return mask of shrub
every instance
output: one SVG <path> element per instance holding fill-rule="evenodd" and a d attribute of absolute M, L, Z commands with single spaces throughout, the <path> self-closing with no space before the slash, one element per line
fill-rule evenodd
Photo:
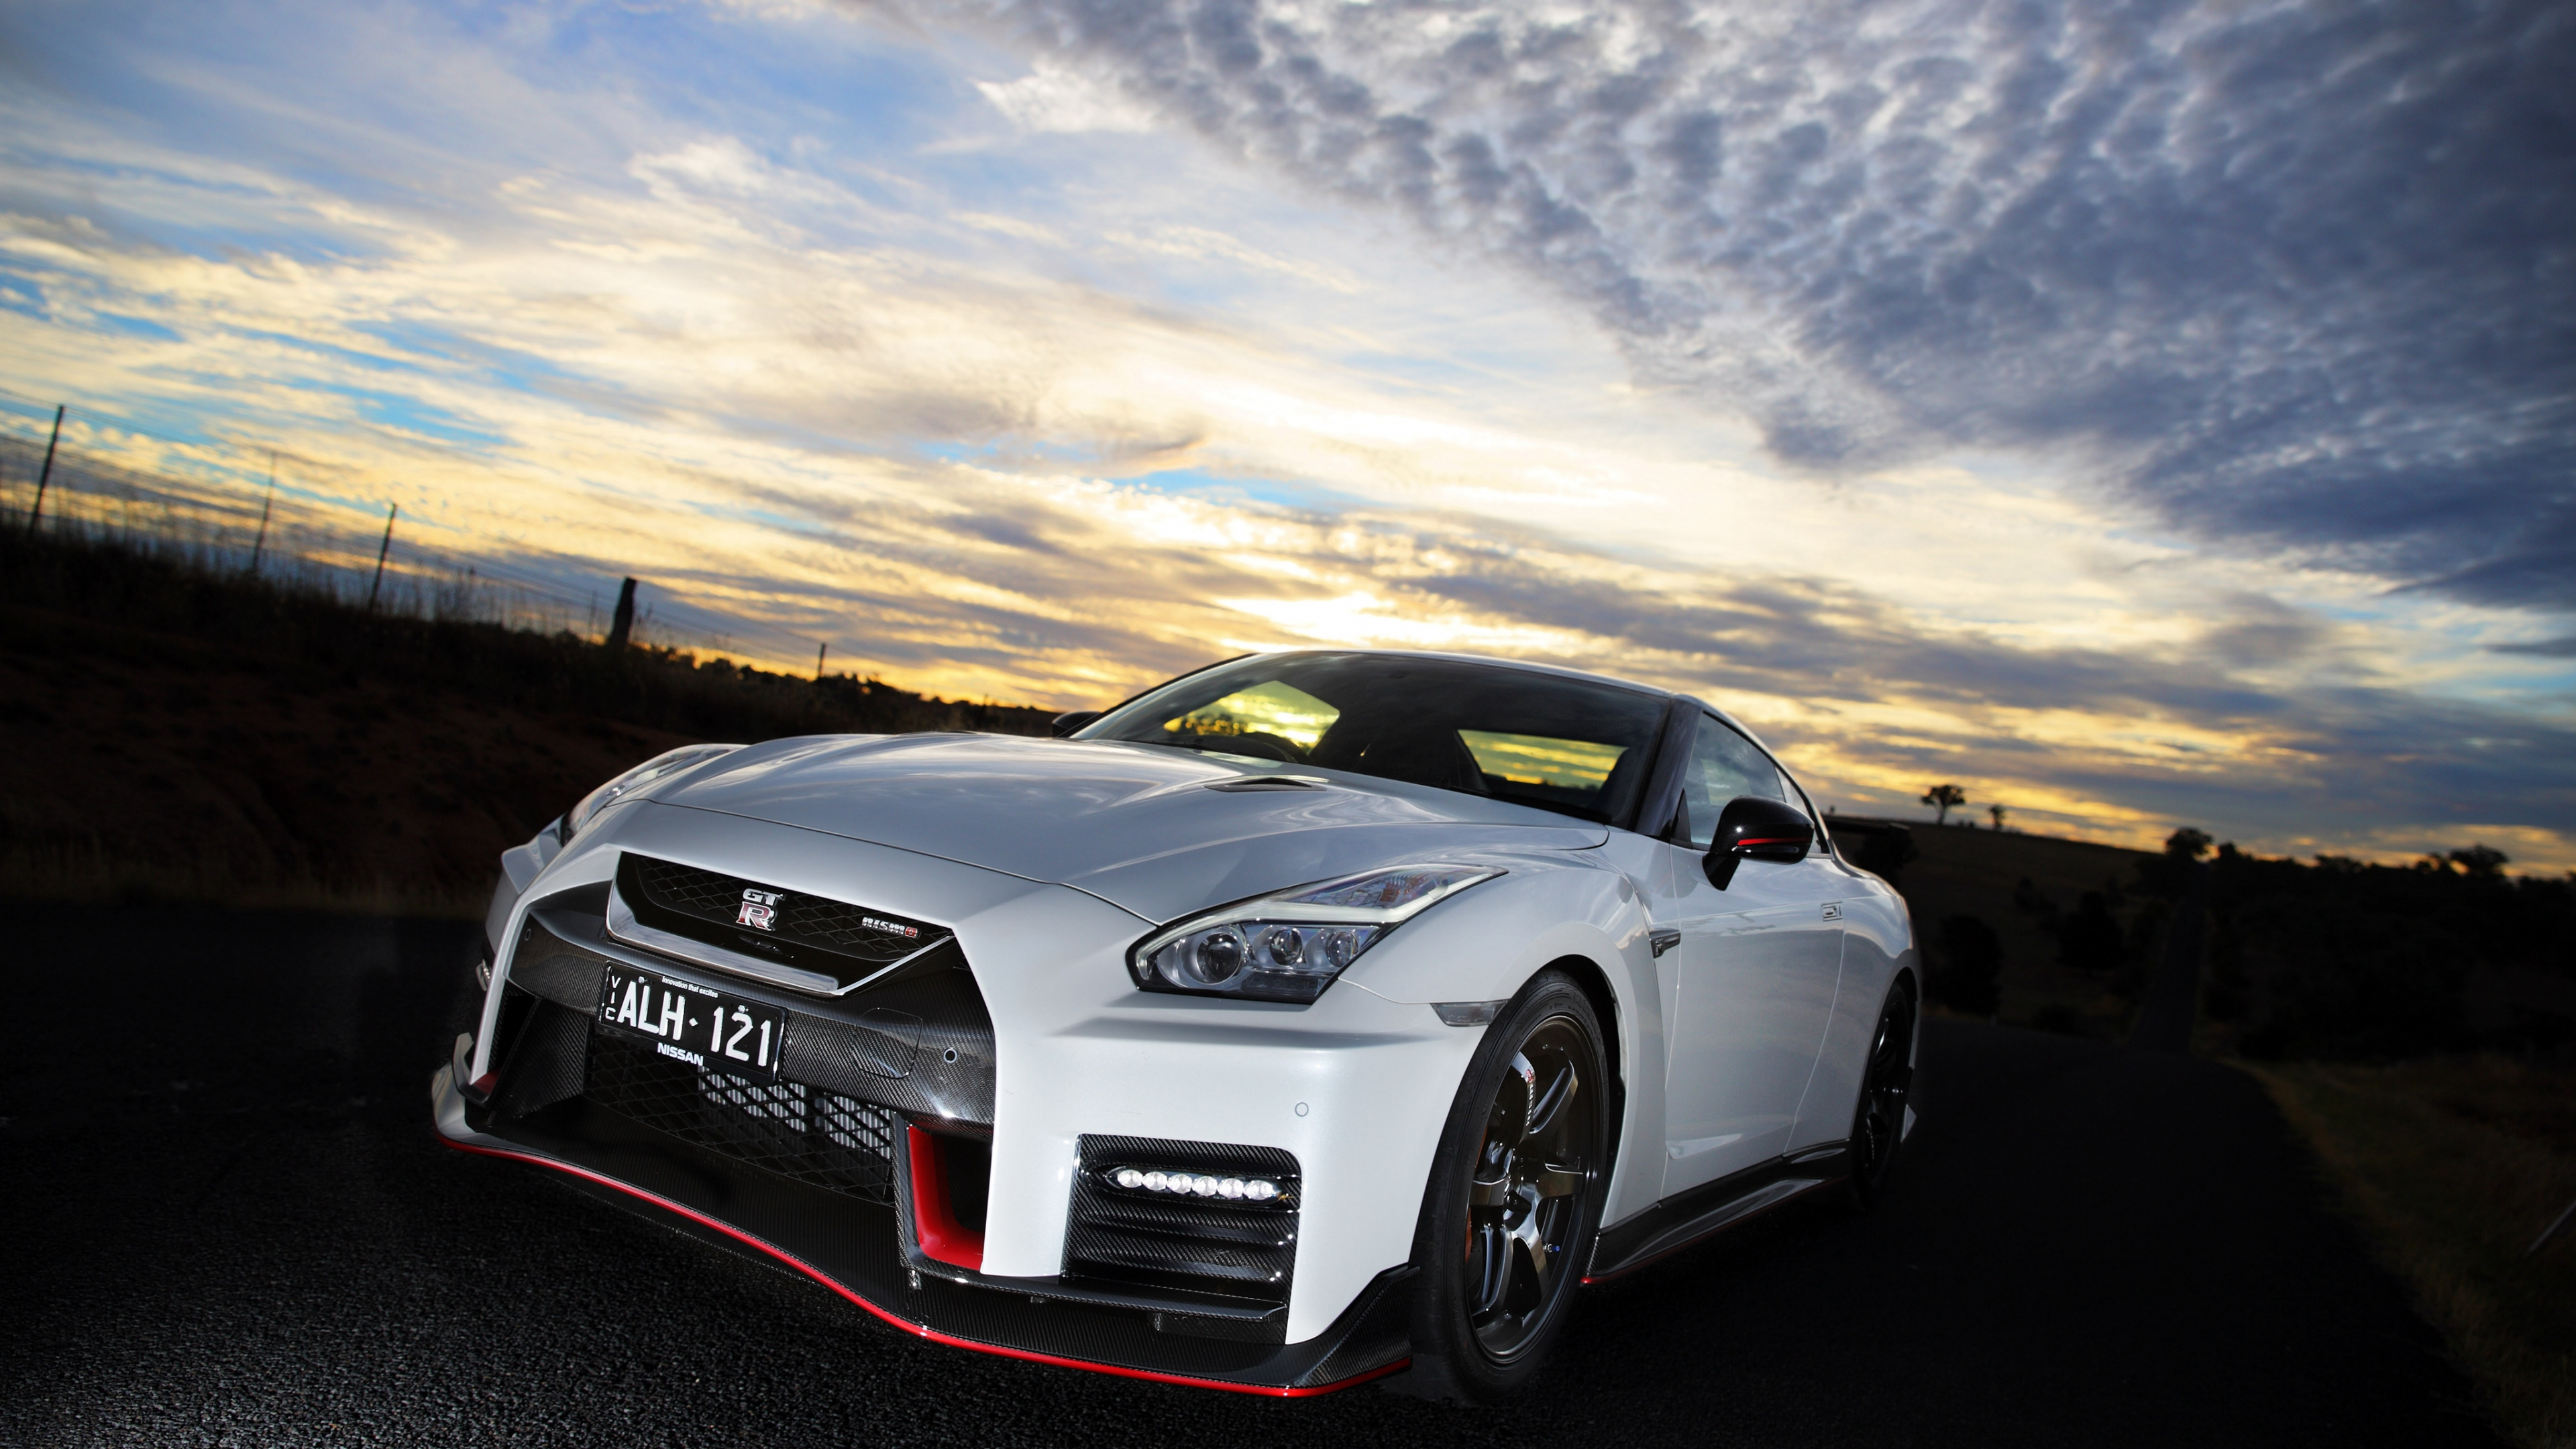
<path fill-rule="evenodd" d="M 2087 891 L 2080 896 L 2076 910 L 2060 923 L 2058 964 L 2079 969 L 2106 970 L 2117 966 L 2122 961 L 2123 935 L 2105 892 Z"/>
<path fill-rule="evenodd" d="M 1940 923 L 1927 990 L 1934 1002 L 1966 1015 L 1991 1017 L 1998 1011 L 2003 950 L 2001 939 L 1992 927 L 1976 916 L 1950 915 Z"/>
<path fill-rule="evenodd" d="M 2474 1031 L 2463 1012 L 2463 987 L 2480 968 L 2576 977 L 2576 881 L 2453 871 L 2446 862 L 2396 868 L 2322 856 L 2315 866 L 2238 854 L 2215 862 L 2211 896 L 2212 1018 L 2243 1017 L 2240 1049 L 2251 1057 L 2383 1060 L 2479 1046 L 2545 1049 L 2565 1037 L 2566 1020 L 2532 1014 L 2503 1029 Z"/>

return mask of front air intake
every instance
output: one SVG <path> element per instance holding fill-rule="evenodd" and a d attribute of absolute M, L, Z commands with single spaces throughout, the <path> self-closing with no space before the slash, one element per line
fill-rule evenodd
<path fill-rule="evenodd" d="M 638 1122 L 718 1154 L 793 1180 L 879 1204 L 892 1202 L 892 1154 L 903 1125 L 893 1110 L 785 1079 L 765 1084 L 664 1059 L 638 1042 L 600 1030 L 589 1036 L 585 1096 Z"/>
<path fill-rule="evenodd" d="M 1085 1135 L 1078 1141 L 1081 1161 L 1066 1238 L 1066 1277 L 1175 1289 L 1245 1302 L 1279 1305 L 1288 1300 L 1299 1220 L 1300 1180 L 1295 1156 L 1275 1148 Z"/>

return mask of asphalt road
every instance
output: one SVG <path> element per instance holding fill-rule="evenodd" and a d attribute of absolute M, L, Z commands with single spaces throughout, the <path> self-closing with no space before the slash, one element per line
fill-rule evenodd
<path fill-rule="evenodd" d="M 1241 1445 L 1246 1444 L 2493 1445 L 2436 1341 L 2321 1198 L 2288 1131 L 2247 1078 L 2192 1058 L 1943 1020 L 1929 1024 L 1917 1131 L 1889 1209 L 1864 1219 L 1823 1203 L 1796 1205 L 1628 1281 L 1585 1290 L 1558 1366 L 1523 1405 L 1477 1412 L 1361 1389 L 1298 1403 L 1260 1400 L 1025 1365 L 906 1340 L 803 1281 L 695 1245 L 520 1167 L 443 1150 L 428 1132 L 425 1092 L 470 926 L 307 916 L 218 915 L 18 906 L 0 916 L 0 1443 L 175 1444 Z"/>

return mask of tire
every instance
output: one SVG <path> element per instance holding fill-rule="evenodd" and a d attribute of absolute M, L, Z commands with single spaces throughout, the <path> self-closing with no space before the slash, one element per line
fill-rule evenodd
<path fill-rule="evenodd" d="M 1588 998 L 1567 975 L 1550 970 L 1533 979 L 1487 1032 L 1453 1102 L 1427 1187 L 1413 1260 L 1422 1268 L 1412 1316 L 1413 1369 L 1389 1386 L 1419 1396 L 1488 1404 L 1510 1396 L 1536 1375 L 1563 1326 L 1590 1253 L 1609 1169 L 1611 1092 L 1601 1026 Z"/>
<path fill-rule="evenodd" d="M 1861 1212 L 1874 1212 L 1887 1195 L 1903 1140 L 1904 1123 L 1913 1080 L 1914 1035 L 1917 1013 L 1910 981 L 1901 977 L 1890 989 L 1873 1031 L 1849 1139 L 1851 1146 L 1850 1184 L 1852 1205 Z"/>

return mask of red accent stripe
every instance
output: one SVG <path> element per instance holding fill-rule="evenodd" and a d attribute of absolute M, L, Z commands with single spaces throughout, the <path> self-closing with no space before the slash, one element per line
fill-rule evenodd
<path fill-rule="evenodd" d="M 1798 837 L 1773 837 L 1769 838 L 1750 838 L 1737 840 L 1734 844 L 1747 847 L 1794 843 L 1799 843 Z"/>
<path fill-rule="evenodd" d="M 1300 1387 L 1257 1385 L 1171 1374 L 1079 1360 L 959 1338 L 910 1321 L 886 1311 L 794 1255 L 730 1225 L 658 1195 L 570 1163 L 540 1155 L 459 1142 L 440 1134 L 440 1140 L 454 1150 L 533 1164 L 566 1173 L 624 1193 L 723 1234 L 809 1276 L 823 1286 L 891 1326 L 932 1342 L 1009 1358 L 1155 1382 L 1270 1397 L 1295 1398 L 1318 1396 L 1361 1384 L 1406 1369 L 1410 1357 L 1354 1376 L 1319 1386 Z"/>
<path fill-rule="evenodd" d="M 954 1216 L 946 1186 L 942 1149 L 936 1138 L 916 1125 L 907 1125 L 912 1207 L 917 1239 L 923 1254 L 935 1260 L 979 1272 L 983 1266 L 984 1234 L 964 1227 Z"/>

